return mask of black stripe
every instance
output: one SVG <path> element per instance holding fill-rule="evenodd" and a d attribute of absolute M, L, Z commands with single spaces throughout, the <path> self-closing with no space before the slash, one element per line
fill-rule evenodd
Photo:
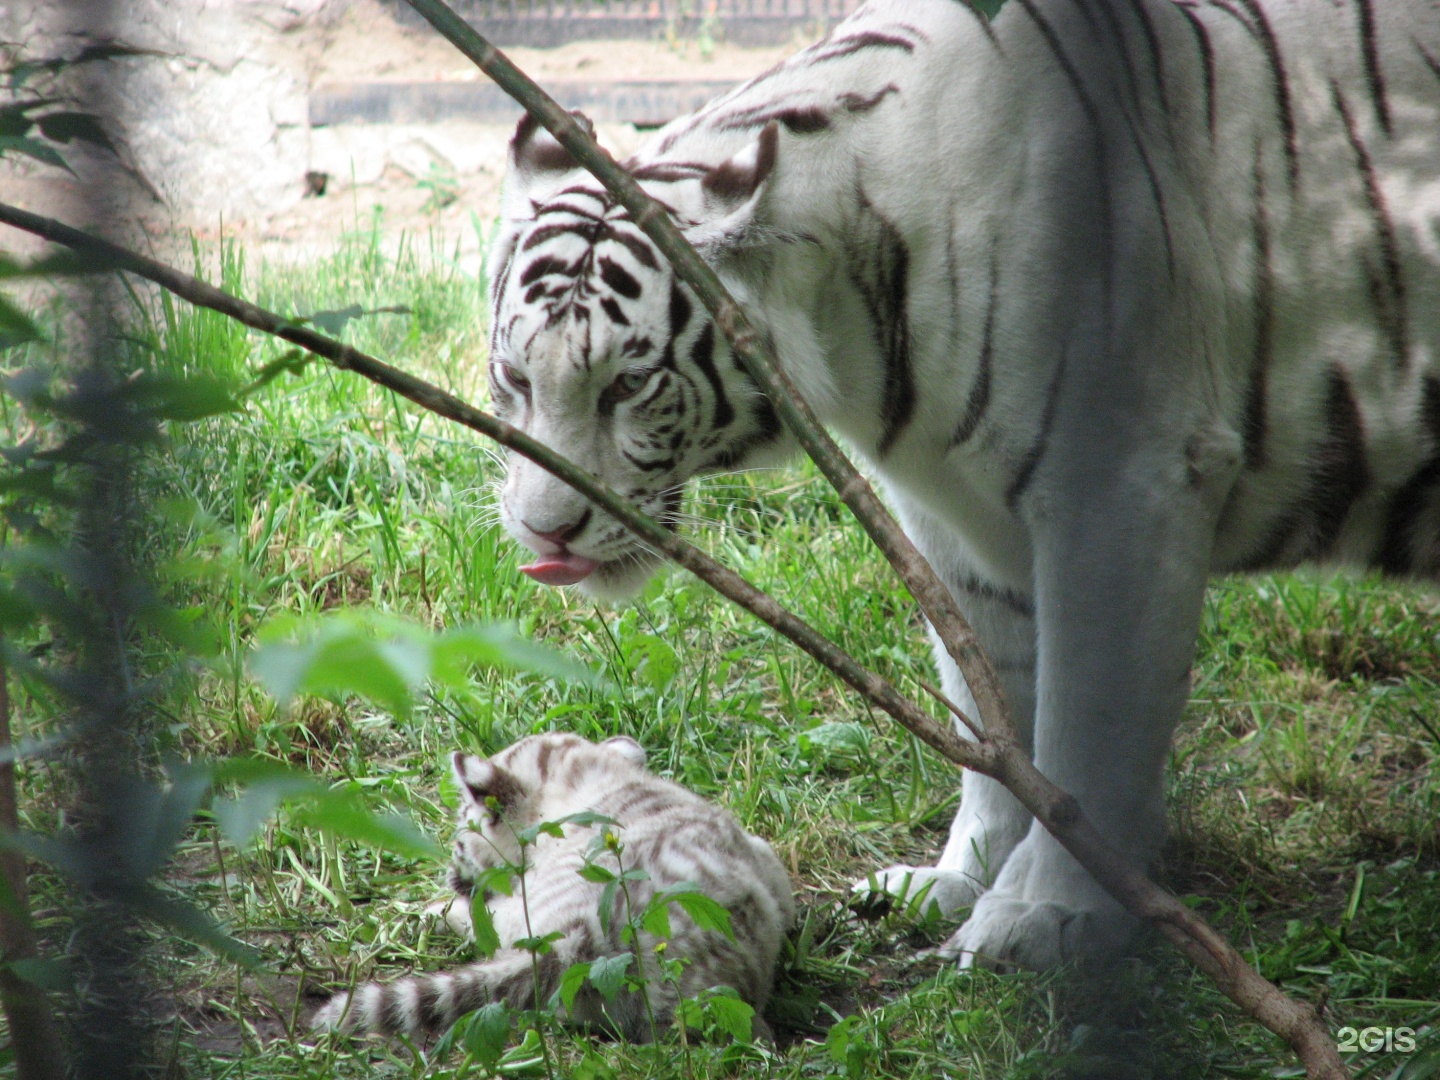
<path fill-rule="evenodd" d="M 658 263 L 648 241 L 642 238 L 618 229 L 607 223 L 599 239 L 621 243 L 641 265 L 652 270 L 658 270 Z"/>
<path fill-rule="evenodd" d="M 418 1020 L 423 1028 L 430 1031 L 441 1031 L 454 1020 L 449 1011 L 440 1007 L 441 989 L 441 980 L 447 980 L 449 976 L 442 974 L 418 980 L 418 1000 L 417 1004 Z"/>
<path fill-rule="evenodd" d="M 1215 86 L 1216 79 L 1214 50 L 1208 30 L 1200 18 L 1188 4 L 1180 4 L 1179 9 L 1189 22 L 1195 34 L 1203 65 L 1205 109 L 1210 139 L 1213 145 L 1216 137 L 1217 123 Z"/>
<path fill-rule="evenodd" d="M 772 121 L 779 121 L 793 134 L 810 134 L 828 129 L 830 125 L 830 116 L 818 106 L 792 107 L 776 107 L 768 105 L 754 107 L 718 119 L 713 126 L 721 131 L 762 126 Z"/>
<path fill-rule="evenodd" d="M 1032 482 L 1036 469 L 1046 450 L 1056 411 L 1059 394 L 1067 364 L 1067 354 L 1062 353 L 1048 388 L 1037 439 L 1025 456 L 1015 478 L 1007 489 L 1005 497 L 1006 504 L 1012 513 L 1017 512 L 1019 500 Z"/>
<path fill-rule="evenodd" d="M 1387 510 L 1386 525 L 1381 547 L 1376 559 L 1377 565 L 1387 574 L 1400 575 L 1412 572 L 1419 565 L 1419 537 L 1415 536 L 1415 526 L 1440 485 L 1440 378 L 1432 375 L 1425 378 L 1422 391 L 1421 428 L 1429 438 L 1431 455 L 1400 488 L 1393 497 Z"/>
<path fill-rule="evenodd" d="M 817 64 L 845 57 L 868 48 L 897 48 L 909 53 L 914 51 L 915 43 L 902 37 L 873 32 L 867 32 L 830 41 L 828 45 L 822 42 L 817 48 L 817 53 L 807 58 L 809 64 Z"/>
<path fill-rule="evenodd" d="M 1346 373 L 1334 367 L 1328 372 L 1324 408 L 1326 431 L 1312 451 L 1308 489 L 1282 516 L 1255 551 L 1238 569 L 1252 571 L 1278 566 L 1302 529 L 1310 534 L 1301 549 L 1291 553 L 1285 564 L 1326 555 L 1337 540 L 1352 507 L 1371 481 L 1365 458 L 1363 424 Z"/>
<path fill-rule="evenodd" d="M 993 359 L 993 337 L 998 297 L 998 259 L 992 247 L 989 290 L 977 375 L 971 389 L 965 413 L 950 439 L 948 449 L 953 449 L 969 440 L 977 428 L 990 402 Z"/>
<path fill-rule="evenodd" d="M 1173 238 L 1163 191 L 1159 179 L 1138 131 L 1134 130 L 1127 117 L 1127 126 L 1130 130 L 1137 154 L 1138 154 L 1150 187 L 1157 214 L 1162 230 L 1168 271 L 1171 279 L 1175 278 L 1177 270 Z"/>
<path fill-rule="evenodd" d="M 599 260 L 600 277 L 607 286 L 627 299 L 634 300 L 639 298 L 642 292 L 641 284 L 630 272 L 608 257 L 602 256 Z"/>
<path fill-rule="evenodd" d="M 715 336 L 713 323 L 707 322 L 692 346 L 690 356 L 692 361 L 702 372 L 711 386 L 715 399 L 713 424 L 715 428 L 723 428 L 729 425 L 734 417 L 734 411 L 728 400 L 724 387 L 714 362 Z"/>
<path fill-rule="evenodd" d="M 558 275 L 573 278 L 577 269 L 576 265 L 550 255 L 538 258 L 525 267 L 520 276 L 519 283 L 522 287 L 528 286 L 542 277 L 552 275 Z"/>
<path fill-rule="evenodd" d="M 521 246 L 521 251 L 527 251 L 557 237 L 568 235 L 573 235 L 587 245 L 592 243 L 596 226 L 582 223 L 563 223 L 538 227 L 528 234 Z"/>
<path fill-rule="evenodd" d="M 692 305 L 688 298 L 676 282 L 672 282 L 668 313 L 669 321 L 669 344 L 673 346 L 674 341 L 678 338 L 688 324 L 692 310 Z"/>
<path fill-rule="evenodd" d="M 541 742 L 536 759 L 536 767 L 540 783 L 544 783 L 548 776 L 549 768 L 549 760 L 557 748 L 553 742 L 547 739 Z M 587 517 L 590 509 L 587 506 Z"/>
<path fill-rule="evenodd" d="M 1253 470 L 1263 467 L 1266 460 L 1265 442 L 1268 407 L 1268 374 L 1273 359 L 1274 291 L 1270 229 L 1263 164 L 1263 147 L 1258 145 L 1255 153 L 1252 232 L 1255 249 L 1255 286 L 1252 318 L 1254 339 L 1243 429 L 1245 466 Z"/>
<path fill-rule="evenodd" d="M 1380 251 L 1384 281 L 1372 277 L 1372 294 L 1382 324 L 1389 338 L 1396 368 L 1403 371 L 1407 368 L 1409 360 L 1409 337 L 1406 294 L 1396 233 L 1373 163 L 1338 83 L 1332 81 L 1331 88 L 1335 106 L 1343 121 L 1349 143 L 1355 156 L 1356 167 L 1361 176 Z"/>
<path fill-rule="evenodd" d="M 1297 189 L 1299 178 L 1298 137 L 1288 82 L 1288 77 L 1276 36 L 1258 0 L 1237 0 L 1254 21 L 1254 27 L 1271 68 L 1276 100 L 1277 118 L 1284 136 L 1290 188 L 1292 192 Z"/>
<path fill-rule="evenodd" d="M 402 996 L 399 991 L 401 986 L 411 981 L 407 979 L 381 987 L 381 995 L 374 1028 L 384 1034 L 405 1033 L 410 1032 L 409 1017 L 403 1005 Z"/>
<path fill-rule="evenodd" d="M 624 326 L 629 326 L 630 322 L 623 312 L 614 298 L 609 296 L 602 296 L 599 301 L 602 309 L 612 322 Z"/>
<path fill-rule="evenodd" d="M 1353 504 L 1362 494 L 1370 482 L 1370 474 L 1366 463 L 1363 423 L 1348 377 L 1342 369 L 1335 367 L 1329 373 L 1325 411 L 1327 427 L 1326 437 L 1317 449 L 1313 470 L 1316 513 L 1316 537 L 1313 555 L 1324 555 L 1334 546 Z"/>
<path fill-rule="evenodd" d="M 1423 60 L 1435 76 L 1437 80 L 1440 80 L 1440 62 L 1418 42 L 1415 42 L 1416 49 L 1419 51 Z"/>
<path fill-rule="evenodd" d="M 634 466 L 644 472 L 652 472 L 672 468 L 675 463 L 673 458 L 662 459 L 647 461 L 638 458 L 627 451 L 622 450 L 623 456 Z"/>
<path fill-rule="evenodd" d="M 1362 52 L 1367 81 L 1379 124 L 1387 136 L 1393 132 L 1386 85 L 1377 44 L 1374 12 L 1372 0 L 1356 0 Z"/>
<path fill-rule="evenodd" d="M 846 241 L 848 277 L 861 297 L 872 324 L 875 343 L 884 367 L 880 415 L 881 430 L 876 453 L 885 457 L 913 416 L 916 393 L 912 363 L 908 308 L 909 249 L 899 231 L 873 208 L 863 191 L 856 191 L 863 217 Z"/>
<path fill-rule="evenodd" d="M 1130 0 L 1130 5 L 1138 20 L 1149 51 L 1155 82 L 1155 89 L 1163 114 L 1167 117 L 1171 115 L 1163 55 L 1156 30 L 1143 0 Z"/>
<path fill-rule="evenodd" d="M 1139 80 L 1125 36 L 1123 26 L 1107 0 L 1100 0 L 1100 9 L 1108 29 L 1108 35 L 1119 55 L 1123 68 L 1125 85 L 1131 102 L 1138 106 L 1141 100 Z M 1083 4 L 1087 0 L 1075 0 Z"/>
<path fill-rule="evenodd" d="M 1035 616 L 1032 602 L 1026 597 L 1012 589 L 986 582 L 974 575 L 970 576 L 958 583 L 958 588 L 966 594 L 989 601 L 998 602 L 1016 613 L 1031 618 Z"/>
<path fill-rule="evenodd" d="M 1036 25 L 1062 71 L 1074 90 L 1088 121 L 1094 137 L 1094 150 L 1100 183 L 1097 188 L 1100 202 L 1100 218 L 1104 232 L 1100 264 L 1104 275 L 1102 282 L 1105 309 L 1108 319 L 1111 308 L 1113 286 L 1110 255 L 1113 250 L 1113 216 L 1110 186 L 1109 157 L 1099 111 L 1071 58 L 1067 55 L 1056 32 L 1040 13 L 1033 0 L 1016 0 Z"/>

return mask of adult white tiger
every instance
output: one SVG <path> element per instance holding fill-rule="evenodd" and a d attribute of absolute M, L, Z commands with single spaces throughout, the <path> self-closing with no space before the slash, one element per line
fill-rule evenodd
<path fill-rule="evenodd" d="M 1336 558 L 1399 573 L 1440 576 L 1440 0 L 1011 0 L 991 25 L 957 0 L 872 0 L 821 43 L 663 130 L 626 165 L 663 204 L 775 342 L 780 358 L 819 413 L 880 473 L 905 528 L 948 584 L 990 651 L 1041 770 L 1074 795 L 1110 840 L 1139 860 L 1152 854 L 1163 832 L 1162 768 L 1183 702 L 1207 574 Z M 549 137 L 523 122 L 514 142 L 493 272 L 493 395 L 501 414 L 665 516 L 692 474 L 773 460 L 790 448 L 769 406 L 646 238 Z M 1038 966 L 1118 948 L 1129 928 L 1124 914 L 997 783 L 972 774 L 939 864 L 915 872 L 944 908 L 975 907 L 948 947 L 954 954 Z M 620 596 L 638 587 L 654 565 L 618 525 L 533 464 L 513 457 L 503 492 L 503 522 L 539 559 L 526 570 L 540 580 Z M 954 664 L 935 651 L 946 693 L 972 705 Z"/>

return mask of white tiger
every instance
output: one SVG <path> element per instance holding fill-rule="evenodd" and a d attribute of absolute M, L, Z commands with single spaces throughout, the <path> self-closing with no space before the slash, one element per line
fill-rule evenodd
<path fill-rule="evenodd" d="M 746 832 L 729 812 L 645 770 L 646 752 L 634 739 L 619 735 L 597 745 L 571 733 L 528 736 L 487 760 L 455 752 L 452 765 L 460 796 L 459 825 L 449 880 L 457 898 L 442 908 L 454 928 L 470 932 L 470 898 L 486 870 L 506 863 L 527 868 L 511 895 L 490 891 L 485 898 L 503 948 L 490 958 L 450 972 L 413 976 L 334 995 L 311 1021 L 315 1029 L 420 1034 L 442 1031 L 463 1014 L 494 1001 L 524 1009 L 548 1002 L 568 967 L 633 951 L 620 935 L 629 915 L 624 892 L 613 899 L 608 920 L 600 912 L 604 884 L 579 875 L 599 825 L 568 824 L 559 837 L 544 833 L 523 853 L 517 835 L 529 827 L 592 810 L 612 820 L 622 849 L 599 853 L 591 861 L 611 871 L 642 869 L 647 876 L 626 886 L 638 914 L 658 890 L 689 882 L 728 910 L 734 938 L 697 926 L 682 909 L 672 904 L 666 957 L 686 962 L 677 985 L 660 979 L 653 950 L 659 939 L 643 930 L 633 948 L 646 979 L 649 1009 L 640 994 L 625 992 L 609 1004 L 587 983 L 576 996 L 570 1021 L 603 1026 L 637 1042 L 649 1040 L 652 1013 L 656 1025 L 669 1026 L 679 997 L 726 985 L 754 1008 L 757 1035 L 769 1035 L 761 1013 L 768 1000 L 781 943 L 795 913 L 789 876 L 766 842 Z M 533 957 L 514 942 L 559 932 L 549 951 Z"/>
<path fill-rule="evenodd" d="M 1124 853 L 1144 862 L 1163 838 L 1162 766 L 1184 700 L 1207 575 L 1335 559 L 1398 574 L 1440 577 L 1440 0 L 1010 0 L 991 24 L 958 0 L 872 0 L 822 42 L 659 132 L 625 165 L 666 207 L 763 329 L 814 408 L 881 476 L 904 527 L 949 586 L 990 652 L 1037 763 Z M 791 449 L 767 401 L 735 363 L 705 314 L 625 213 L 528 121 L 515 136 L 493 269 L 492 393 L 500 414 L 672 521 L 682 482 L 696 474 L 777 460 Z M 945 911 L 975 907 L 946 948 L 963 961 L 1043 966 L 1118 950 L 1133 927 L 1120 908 L 995 781 L 972 774 L 937 866 L 881 872 L 889 888 L 927 883 Z M 611 597 L 636 590 L 654 564 L 620 526 L 531 462 L 511 457 L 501 516 L 513 537 L 538 555 L 528 574 Z M 935 649 L 945 692 L 969 711 L 974 704 L 950 658 Z"/>

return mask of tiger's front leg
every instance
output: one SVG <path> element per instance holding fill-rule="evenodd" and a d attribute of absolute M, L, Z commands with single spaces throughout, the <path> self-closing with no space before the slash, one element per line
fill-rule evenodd
<path fill-rule="evenodd" d="M 1033 818 L 1000 783 L 978 773 L 965 772 L 962 782 L 961 804 L 952 823 L 946 845 L 934 866 L 893 865 L 856 883 L 853 890 L 862 896 L 879 891 L 900 902 L 923 895 L 924 906 L 934 904 L 945 918 L 958 915 L 990 887 L 1013 850 L 1024 839 Z M 899 496 L 896 500 L 904 528 L 942 579 L 986 649 L 1000 679 L 1017 729 L 1029 744 L 1035 704 L 1035 629 L 1033 603 L 1023 592 L 994 581 L 976 562 L 959 551 L 953 532 Z M 961 673 L 932 631 L 933 651 L 943 691 L 968 717 L 978 718 L 978 709 Z M 963 738 L 973 737 L 958 721 L 955 728 Z"/>
<path fill-rule="evenodd" d="M 1075 798 L 1106 840 L 1142 866 L 1155 855 L 1164 834 L 1163 771 L 1174 727 L 1189 693 L 1189 675 L 1211 548 L 1218 490 L 1232 474 L 1230 448 L 1223 446 L 1200 468 L 1162 447 L 1130 460 L 1130 466 L 1069 464 L 1059 467 L 1032 526 L 1037 638 L 1034 762 L 1044 775 Z M 1045 969 L 1066 961 L 1111 957 L 1125 947 L 1135 927 L 1132 919 L 1041 825 L 1034 823 L 945 950 L 963 963 Z M 1070 462 L 1108 460 L 1093 454 Z"/>

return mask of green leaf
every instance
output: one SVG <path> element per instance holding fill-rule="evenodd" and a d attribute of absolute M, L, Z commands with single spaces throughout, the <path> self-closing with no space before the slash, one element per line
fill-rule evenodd
<path fill-rule="evenodd" d="M 656 894 L 650 899 L 641 915 L 640 924 L 642 929 L 656 937 L 668 940 L 673 932 L 668 914 L 668 903 L 662 894 Z"/>
<path fill-rule="evenodd" d="M 5 135 L 0 135 L 0 158 L 4 157 L 8 151 L 28 156 L 45 164 L 61 168 L 69 172 L 73 172 L 60 154 L 46 143 L 30 138 Z"/>
<path fill-rule="evenodd" d="M 251 395 L 272 381 L 284 372 L 297 377 L 312 363 L 316 360 L 315 356 L 298 349 L 287 350 L 281 357 L 263 366 L 252 381 L 238 391 L 236 396 L 242 399 Z"/>
<path fill-rule="evenodd" d="M 130 902 L 130 906 L 153 921 L 168 926 L 183 936 L 246 967 L 255 968 L 260 966 L 260 953 L 252 947 L 223 932 L 208 915 L 190 903 L 165 896 L 151 886 L 143 886 Z"/>
<path fill-rule="evenodd" d="M 603 932 L 607 935 L 609 934 L 613 918 L 615 901 L 618 895 L 619 881 L 615 880 L 606 884 L 603 889 L 597 905 L 597 911 Z"/>
<path fill-rule="evenodd" d="M 485 959 L 492 957 L 500 948 L 502 944 L 494 925 L 493 917 L 486 903 L 483 891 L 477 888 L 470 898 L 470 910 L 475 948 L 478 954 Z"/>
<path fill-rule="evenodd" d="M 110 265 L 99 266 L 70 251 L 58 251 L 27 262 L 21 262 L 4 255 L 0 255 L 0 280 L 18 278 L 60 276 L 91 272 L 100 268 L 108 269 Z"/>
<path fill-rule="evenodd" d="M 753 1029 L 754 1008 L 730 992 L 715 994 L 704 1002 L 704 1011 L 720 1030 L 724 1031 L 736 1042 L 748 1043 L 752 1041 Z"/>
<path fill-rule="evenodd" d="M 538 956 L 547 954 L 552 951 L 554 942 L 564 937 L 564 933 L 560 931 L 553 931 L 543 935 L 521 938 L 514 941 L 514 947 L 531 953 Z"/>
<path fill-rule="evenodd" d="M 555 649 L 539 644 L 520 634 L 516 628 L 508 624 L 461 627 L 440 634 L 433 643 L 433 677 L 443 685 L 458 688 L 467 685 L 471 671 L 475 666 L 520 670 L 561 680 L 595 686 L 601 683 L 599 677 L 588 668 Z"/>
<path fill-rule="evenodd" d="M 68 964 L 58 959 L 27 958 L 12 961 L 6 966 L 19 978 L 43 990 L 62 992 L 67 992 L 73 988 L 73 974 Z"/>
<path fill-rule="evenodd" d="M 675 650 L 663 640 L 657 637 L 648 636 L 640 639 L 630 653 L 630 663 L 635 675 L 656 692 L 664 691 L 679 670 L 680 662 Z"/>
<path fill-rule="evenodd" d="M 183 422 L 192 422 L 216 415 L 238 411 L 242 406 L 234 396 L 231 382 L 214 376 L 199 374 L 180 377 L 147 373 L 127 384 L 126 395 L 156 419 Z"/>
<path fill-rule="evenodd" d="M 364 802 L 359 790 L 331 790 L 309 798 L 295 808 L 294 814 L 299 823 L 347 839 L 409 858 L 443 860 L 447 857 L 444 849 L 420 830 L 407 818 L 395 813 L 371 810 Z"/>
<path fill-rule="evenodd" d="M 52 141 L 67 144 L 76 139 L 90 143 L 114 153 L 115 149 L 104 130 L 98 117 L 87 112 L 52 112 L 38 118 L 37 123 L 44 136 Z"/>
<path fill-rule="evenodd" d="M 511 897 L 514 892 L 514 878 L 519 872 L 518 868 L 506 865 L 487 868 L 477 880 L 474 886 L 474 890 L 479 893 L 498 892 Z"/>
<path fill-rule="evenodd" d="M 567 1013 L 572 1012 L 575 998 L 579 990 L 589 976 L 592 966 L 588 961 L 570 965 L 562 975 L 557 992 L 557 996 Z"/>
<path fill-rule="evenodd" d="M 627 952 L 610 957 L 598 959 L 592 962 L 587 977 L 591 983 L 607 1002 L 613 1003 L 624 985 L 626 972 L 634 959 L 633 954 Z"/>
<path fill-rule="evenodd" d="M 236 758 L 210 764 L 208 773 L 216 786 L 234 783 L 243 788 L 236 798 L 214 800 L 211 809 L 226 837 L 238 846 L 243 846 L 282 803 L 295 803 L 293 814 L 298 824 L 409 858 L 444 859 L 445 851 L 407 818 L 393 812 L 371 810 L 361 789 L 354 785 L 331 789 L 305 774 L 281 764 L 260 759 Z"/>
<path fill-rule="evenodd" d="M 374 314 L 412 314 L 411 309 L 404 305 L 390 305 L 367 310 L 356 303 L 340 309 L 319 311 L 306 316 L 299 316 L 294 321 L 301 324 L 308 323 L 331 337 L 340 337 L 348 323 L 355 319 Z"/>
<path fill-rule="evenodd" d="M 283 707 L 301 693 L 340 698 L 353 693 L 401 715 L 407 714 L 415 695 L 428 678 L 455 688 L 469 688 L 470 670 L 477 664 L 518 668 L 559 677 L 594 681 L 588 670 L 556 652 L 523 639 L 509 626 L 465 627 L 437 635 L 413 623 L 366 610 L 348 610 L 301 622 L 284 616 L 271 621 L 257 635 L 262 644 L 251 653 L 250 670 Z"/>
<path fill-rule="evenodd" d="M 227 840 L 239 849 L 246 846 L 264 823 L 271 818 L 282 803 L 301 796 L 317 795 L 325 789 L 316 780 L 276 763 L 258 761 L 254 764 L 270 767 L 274 772 L 255 774 L 234 798 L 217 798 L 212 802 L 211 811 Z"/>
<path fill-rule="evenodd" d="M 972 7 L 988 19 L 994 19 L 1004 4 L 1005 0 L 969 0 Z"/>
<path fill-rule="evenodd" d="M 36 121 L 29 114 L 52 103 L 46 99 L 12 102 L 0 108 L 0 137 L 13 138 L 24 137 L 31 129 Z"/>
<path fill-rule="evenodd" d="M 501 1075 L 521 1075 L 538 1071 L 545 1065 L 545 1058 L 540 1035 L 534 1028 L 528 1028 L 520 1043 L 504 1054 L 496 1067 L 496 1072 Z"/>
<path fill-rule="evenodd" d="M 459 1036 L 458 1040 L 463 1049 L 487 1070 L 491 1070 L 501 1058 L 510 1039 L 513 1023 L 512 1019 L 503 1002 L 491 1002 L 464 1017 L 456 1026 Z"/>
<path fill-rule="evenodd" d="M 584 880 L 602 884 L 615 881 L 617 876 L 609 870 L 593 863 L 586 863 L 577 872 Z"/>
<path fill-rule="evenodd" d="M 0 351 L 32 341 L 42 340 L 43 336 L 38 327 L 31 318 L 3 296 L 0 296 Z"/>
<path fill-rule="evenodd" d="M 651 907 L 673 903 L 678 904 L 686 913 L 697 928 L 716 932 L 734 940 L 734 934 L 728 910 L 703 892 L 697 884 L 692 882 L 683 882 L 656 893 L 647 907 L 647 915 Z"/>

